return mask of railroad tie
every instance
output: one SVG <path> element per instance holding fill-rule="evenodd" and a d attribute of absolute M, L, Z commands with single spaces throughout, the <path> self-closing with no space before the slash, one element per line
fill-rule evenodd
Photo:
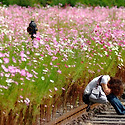
<path fill-rule="evenodd" d="M 93 116 L 90 116 L 90 119 L 85 121 L 85 124 L 88 125 L 86 124 L 95 125 L 125 125 L 125 115 L 117 115 L 117 114 L 114 109 L 109 103 L 107 106 L 108 107 L 104 109 L 106 110 L 103 110 L 94 114 Z"/>

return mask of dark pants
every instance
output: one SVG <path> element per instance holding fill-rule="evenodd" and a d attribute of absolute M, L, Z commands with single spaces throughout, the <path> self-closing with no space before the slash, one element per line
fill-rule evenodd
<path fill-rule="evenodd" d="M 107 95 L 107 98 L 108 100 L 114 108 L 117 113 L 117 114 L 122 115 L 124 115 L 125 113 L 125 108 L 120 101 L 115 95 L 111 93 L 112 94 Z"/>

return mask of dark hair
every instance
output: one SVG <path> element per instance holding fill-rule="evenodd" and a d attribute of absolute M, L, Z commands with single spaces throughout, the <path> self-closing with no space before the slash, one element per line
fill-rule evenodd
<path fill-rule="evenodd" d="M 113 77 L 110 77 L 110 81 L 108 82 L 108 86 L 111 90 L 112 93 L 117 96 L 121 96 L 122 95 L 124 90 L 122 81 L 117 78 Z"/>

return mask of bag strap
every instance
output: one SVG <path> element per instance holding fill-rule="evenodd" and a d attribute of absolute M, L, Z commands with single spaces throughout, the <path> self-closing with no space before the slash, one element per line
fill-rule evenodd
<path fill-rule="evenodd" d="M 97 86 L 102 85 L 100 84 L 103 76 L 102 74 L 98 80 Z"/>

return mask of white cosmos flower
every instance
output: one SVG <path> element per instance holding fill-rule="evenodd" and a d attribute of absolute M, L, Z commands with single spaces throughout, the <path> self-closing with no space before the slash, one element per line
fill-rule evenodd
<path fill-rule="evenodd" d="M 25 83 L 20 83 L 22 85 Z"/>
<path fill-rule="evenodd" d="M 9 77 L 10 76 L 9 72 L 8 74 L 5 74 L 5 77 Z"/>
<path fill-rule="evenodd" d="M 7 79 L 6 81 L 7 83 L 11 83 L 15 81 L 11 79 Z"/>
<path fill-rule="evenodd" d="M 33 60 L 33 62 L 37 62 L 37 60 Z"/>
<path fill-rule="evenodd" d="M 35 53 L 36 56 L 39 56 L 41 54 L 39 53 Z"/>
<path fill-rule="evenodd" d="M 25 70 L 28 71 L 27 67 L 25 67 Z"/>
<path fill-rule="evenodd" d="M 54 81 L 52 80 L 49 81 L 52 83 L 54 83 Z"/>
<path fill-rule="evenodd" d="M 45 80 L 45 77 L 42 76 L 41 79 L 44 80 Z"/>
<path fill-rule="evenodd" d="M 55 86 L 54 88 L 56 92 L 58 90 Z"/>
<path fill-rule="evenodd" d="M 4 63 L 3 62 L 0 58 L 0 63 Z"/>
<path fill-rule="evenodd" d="M 44 70 L 43 68 L 43 72 L 48 72 L 48 70 Z"/>
<path fill-rule="evenodd" d="M 43 60 L 43 57 L 38 58 L 41 60 Z"/>
<path fill-rule="evenodd" d="M 49 95 L 50 98 L 53 98 L 51 97 L 53 96 Z"/>

